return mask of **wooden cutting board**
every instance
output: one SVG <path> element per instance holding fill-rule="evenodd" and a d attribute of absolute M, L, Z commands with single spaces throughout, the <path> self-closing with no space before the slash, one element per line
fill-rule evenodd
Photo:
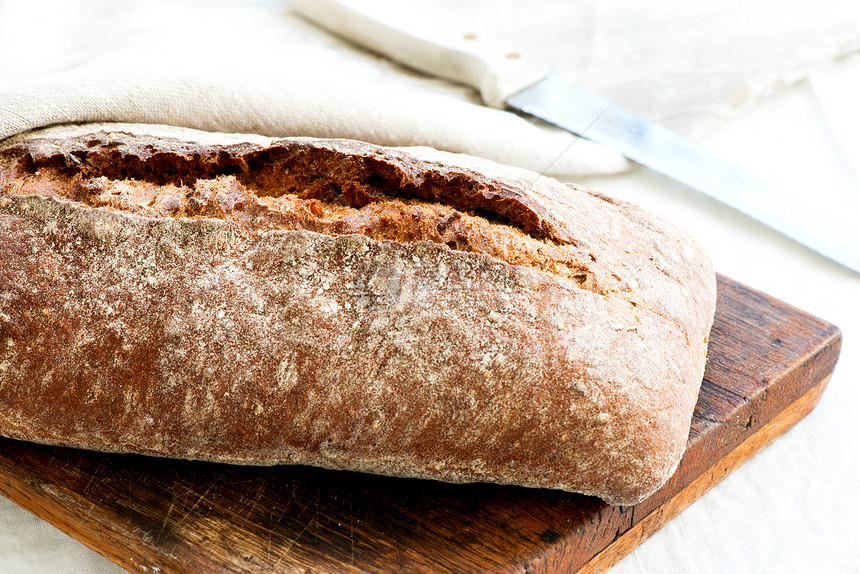
<path fill-rule="evenodd" d="M 651 498 L 634 507 L 613 507 L 593 498 L 556 491 L 492 485 L 457 485 L 299 467 L 254 468 L 79 451 L 0 439 L 0 493 L 132 572 L 161 573 L 512 572 L 604 571 L 812 409 L 823 391 L 838 358 L 842 336 L 836 327 L 721 276 L 716 319 L 712 332 L 707 368 L 683 463 L 671 481 Z"/>

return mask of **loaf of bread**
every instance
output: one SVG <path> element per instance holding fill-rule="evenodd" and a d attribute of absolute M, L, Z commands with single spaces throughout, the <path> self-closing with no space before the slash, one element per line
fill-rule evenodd
<path fill-rule="evenodd" d="M 672 475 L 683 453 L 703 372 L 715 301 L 715 276 L 708 257 L 690 237 L 656 215 L 591 191 L 481 159 L 420 148 L 385 148 L 355 141 L 227 135 L 155 126 L 94 124 L 51 128 L 0 142 L 0 434 L 17 439 L 89 449 L 244 464 L 298 464 L 454 482 L 488 482 L 567 490 L 598 496 L 613 504 L 632 505 L 650 495 Z"/>

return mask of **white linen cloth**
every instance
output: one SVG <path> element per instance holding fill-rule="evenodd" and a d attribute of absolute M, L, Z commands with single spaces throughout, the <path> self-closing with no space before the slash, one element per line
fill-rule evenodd
<path fill-rule="evenodd" d="M 531 123 L 511 113 L 483 108 L 471 90 L 417 74 L 356 49 L 295 17 L 280 0 L 147 2 L 0 0 L 0 137 L 53 122 L 128 121 L 167 123 L 212 130 L 355 138 L 392 145 L 420 144 L 470 153 L 583 182 L 668 215 L 695 233 L 709 250 L 719 271 L 838 324 L 846 335 L 842 358 L 821 403 L 812 414 L 669 524 L 616 567 L 616 572 L 857 572 L 860 561 L 855 542 L 860 507 L 855 482 L 860 473 L 856 381 L 860 373 L 860 276 L 824 259 L 730 209 L 650 171 L 635 169 L 613 152 L 538 123 Z M 860 193 L 860 184 L 813 91 L 805 79 L 809 72 L 836 74 L 825 65 L 860 49 L 860 7 L 843 1 L 707 0 L 686 5 L 664 0 L 534 1 L 423 0 L 455 22 L 464 18 L 475 31 L 514 39 L 521 48 L 547 58 L 558 73 L 619 104 L 701 141 L 708 147 L 771 180 L 809 182 L 809 190 L 830 190 L 830 200 Z M 123 570 L 7 501 L 0 498 L 0 572 L 107 574 Z M 407 3 L 388 1 L 389 9 L 404 9 Z"/>
<path fill-rule="evenodd" d="M 8 0 L 0 4 L 0 138 L 49 123 L 109 120 L 176 124 L 216 131 L 354 138 L 390 145 L 420 144 L 474 154 L 552 174 L 613 173 L 627 166 L 616 154 L 584 141 L 570 147 L 571 137 L 560 130 L 535 126 L 514 115 L 481 107 L 471 90 L 415 74 L 351 46 L 289 13 L 288 5 L 272 0 L 248 2 L 148 2 Z M 711 0 L 680 10 L 674 1 L 532 1 L 526 10 L 520 1 L 495 2 L 426 0 L 418 4 L 432 7 L 455 27 L 459 18 L 465 30 L 512 39 L 522 48 L 547 58 L 558 73 L 650 118 L 687 133 L 701 134 L 778 87 L 794 82 L 809 66 L 860 48 L 860 10 L 843 8 L 840 0 L 822 0 L 810 11 L 804 2 L 771 2 L 771 9 L 750 8 L 748 2 Z M 371 10 L 405 10 L 401 2 L 366 1 Z"/>

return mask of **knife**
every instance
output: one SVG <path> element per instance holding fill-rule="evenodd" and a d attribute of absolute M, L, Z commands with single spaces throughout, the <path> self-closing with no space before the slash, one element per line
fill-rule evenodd
<path fill-rule="evenodd" d="M 667 129 L 644 120 L 552 74 L 545 61 L 445 22 L 431 23 L 432 15 L 415 16 L 412 10 L 389 11 L 372 15 L 367 11 L 368 3 L 357 0 L 290 0 L 290 4 L 297 13 L 314 23 L 368 50 L 387 57 L 411 69 L 472 87 L 478 91 L 485 105 L 500 109 L 508 107 L 549 122 L 580 136 L 604 145 L 640 164 L 661 173 L 736 209 L 850 269 L 860 272 L 860 202 L 846 202 L 830 212 L 814 201 L 785 194 Z"/>

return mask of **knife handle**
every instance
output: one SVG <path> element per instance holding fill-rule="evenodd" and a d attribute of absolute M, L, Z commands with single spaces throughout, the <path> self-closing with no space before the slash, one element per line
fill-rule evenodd
<path fill-rule="evenodd" d="M 542 80 L 548 73 L 549 67 L 546 62 L 464 30 L 448 22 L 432 25 L 432 15 L 416 17 L 413 10 L 404 9 L 398 14 L 369 14 L 360 0 L 290 0 L 290 4 L 297 13 L 316 24 L 368 50 L 385 56 L 411 69 L 472 87 L 479 92 L 484 103 L 493 108 L 503 108 L 508 97 Z"/>

